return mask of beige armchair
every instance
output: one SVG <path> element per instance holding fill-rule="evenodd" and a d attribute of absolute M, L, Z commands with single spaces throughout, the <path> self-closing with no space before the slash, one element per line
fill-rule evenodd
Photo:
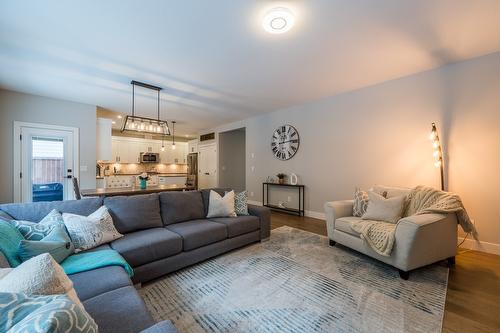
<path fill-rule="evenodd" d="M 377 253 L 361 239 L 359 234 L 351 228 L 351 222 L 361 218 L 352 216 L 353 200 L 326 202 L 324 206 L 326 215 L 327 231 L 331 246 L 335 246 L 336 242 L 397 268 L 402 279 L 408 279 L 411 270 L 431 264 L 441 260 L 447 259 L 450 264 L 454 264 L 457 247 L 457 220 L 455 214 L 442 215 L 438 214 L 429 214 L 404 217 L 397 223 L 395 238 L 395 244 L 389 258 Z"/>

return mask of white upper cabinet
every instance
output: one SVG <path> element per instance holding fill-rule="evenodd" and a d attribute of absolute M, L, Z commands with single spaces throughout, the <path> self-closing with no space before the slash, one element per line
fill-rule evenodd
<path fill-rule="evenodd" d="M 194 140 L 188 141 L 188 154 L 191 153 L 198 153 L 198 140 L 196 139 Z"/>
<path fill-rule="evenodd" d="M 114 161 L 112 150 L 112 120 L 104 118 L 97 118 L 96 129 L 96 159 L 99 161 Z"/>
<path fill-rule="evenodd" d="M 165 147 L 165 151 L 161 151 L 162 142 L 158 140 L 152 140 L 133 138 L 121 137 L 113 136 L 111 142 L 111 156 L 110 161 L 118 163 L 140 163 L 140 153 L 148 152 L 153 153 L 160 153 L 160 163 L 169 164 L 184 164 L 187 162 L 188 144 L 185 142 L 176 142 L 176 149 L 173 149 L 170 141 L 164 143 Z"/>

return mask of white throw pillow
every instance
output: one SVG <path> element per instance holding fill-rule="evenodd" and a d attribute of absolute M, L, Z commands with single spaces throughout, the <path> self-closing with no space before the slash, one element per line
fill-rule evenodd
<path fill-rule="evenodd" d="M 379 194 L 372 191 L 368 191 L 369 201 L 368 206 L 366 212 L 362 215 L 362 219 L 366 220 L 370 220 L 383 221 L 393 223 L 397 223 L 402 216 L 404 204 L 406 196 L 399 196 L 386 199 Z"/>
<path fill-rule="evenodd" d="M 13 270 L 13 268 L 0 268 L 0 280 Z"/>
<path fill-rule="evenodd" d="M 26 261 L 12 270 L 0 280 L 0 292 L 13 293 L 22 293 L 29 296 L 42 295 L 47 295 L 64 294 L 77 304 L 82 305 L 73 287 L 73 283 L 65 273 L 62 267 L 54 260 L 50 254 L 45 253 Z"/>
<path fill-rule="evenodd" d="M 227 192 L 223 197 L 216 192 L 211 189 L 209 200 L 209 207 L 208 211 L 207 218 L 220 217 L 236 217 L 237 215 L 235 212 L 235 195 L 234 191 Z"/>
<path fill-rule="evenodd" d="M 64 222 L 75 248 L 75 253 L 93 248 L 124 236 L 118 232 L 114 225 L 111 215 L 110 215 L 106 206 L 101 206 L 99 209 L 87 217 L 79 215 L 67 213 L 63 213 L 63 218 Z"/>

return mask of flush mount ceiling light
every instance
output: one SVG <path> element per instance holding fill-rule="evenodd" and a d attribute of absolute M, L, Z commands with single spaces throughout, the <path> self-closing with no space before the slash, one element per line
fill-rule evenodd
<path fill-rule="evenodd" d="M 293 14 L 290 10 L 286 8 L 278 7 L 279 8 L 274 8 L 268 11 L 264 17 L 263 22 L 263 27 L 267 32 L 275 34 L 279 34 L 284 33 L 288 31 L 292 28 L 294 24 L 295 18 Z"/>

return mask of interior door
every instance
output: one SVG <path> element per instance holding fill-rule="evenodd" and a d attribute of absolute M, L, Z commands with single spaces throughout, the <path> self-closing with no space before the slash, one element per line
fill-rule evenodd
<path fill-rule="evenodd" d="M 199 146 L 198 161 L 198 185 L 200 189 L 208 188 L 212 188 L 217 186 L 217 181 L 216 174 L 217 170 L 216 153 L 216 148 L 215 144 L 210 144 L 212 145 Z"/>
<path fill-rule="evenodd" d="M 23 202 L 56 201 L 74 199 L 72 179 L 73 175 L 77 176 L 76 169 L 74 146 L 75 134 L 73 131 L 45 128 L 39 128 L 27 126 L 21 126 L 20 129 L 20 171 L 19 175 L 20 179 L 20 195 L 18 198 Z"/>

